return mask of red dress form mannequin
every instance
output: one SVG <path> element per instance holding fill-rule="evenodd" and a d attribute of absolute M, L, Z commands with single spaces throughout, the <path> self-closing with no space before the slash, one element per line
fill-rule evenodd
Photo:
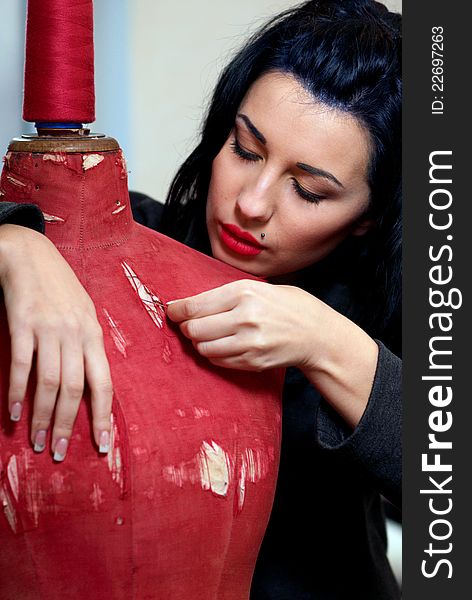
<path fill-rule="evenodd" d="M 159 302 L 194 294 L 241 277 L 242 273 L 133 222 L 127 194 L 126 169 L 120 150 L 89 153 L 53 153 L 17 152 L 18 147 L 30 147 L 27 141 L 11 143 L 0 183 L 5 198 L 37 203 L 46 215 L 47 233 L 74 269 L 95 302 L 111 364 L 114 386 L 113 443 L 108 457 L 100 456 L 92 444 L 87 403 L 82 404 L 66 461 L 57 465 L 49 453 L 35 454 L 29 444 L 28 415 L 31 411 L 31 389 L 26 401 L 26 413 L 20 423 L 12 424 L 7 415 L 7 388 L 10 359 L 8 330 L 5 316 L 0 317 L 0 383 L 2 414 L 0 437 L 0 541 L 0 597 L 5 600 L 51 600 L 68 598 L 125 599 L 247 599 L 252 573 L 273 500 L 277 472 L 280 436 L 279 393 L 282 373 L 253 374 L 217 368 L 196 354 L 190 342 L 168 323 Z"/>
<path fill-rule="evenodd" d="M 252 573 L 272 504 L 279 457 L 281 372 L 254 374 L 214 367 L 195 352 L 192 346 L 165 318 L 162 302 L 207 290 L 246 275 L 133 222 L 129 203 L 126 166 L 115 140 L 89 135 L 83 129 L 12 141 L 0 181 L 1 199 L 37 203 L 46 215 L 46 233 L 67 259 L 93 299 L 102 326 L 114 384 L 112 443 L 108 456 L 100 456 L 92 443 L 87 393 L 81 407 L 65 462 L 54 463 L 48 451 L 35 455 L 28 440 L 34 384 L 33 380 L 27 394 L 22 421 L 15 424 L 9 420 L 7 402 L 10 344 L 3 303 L 0 307 L 0 594 L 1 600 L 231 600 L 248 599 Z M 91 33 L 91 3 L 84 0 L 29 0 L 29 15 L 43 22 L 48 15 L 60 16 L 54 26 L 62 27 L 62 17 L 71 17 L 73 28 L 50 36 L 47 45 L 41 36 L 50 23 L 29 27 L 26 55 L 39 60 L 37 67 L 27 69 L 28 121 L 93 121 L 93 88 L 85 111 L 71 94 L 65 119 L 51 97 L 40 61 L 63 59 L 54 44 L 71 36 L 76 43 L 76 30 Z M 64 74 L 57 77 L 59 84 L 67 77 L 67 60 Z M 74 89 L 64 85 L 64 93 Z"/>

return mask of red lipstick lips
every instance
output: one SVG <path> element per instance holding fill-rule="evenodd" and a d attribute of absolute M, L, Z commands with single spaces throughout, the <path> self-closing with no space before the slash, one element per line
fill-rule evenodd
<path fill-rule="evenodd" d="M 264 248 L 256 239 L 253 235 L 240 229 L 240 228 L 232 224 L 222 224 L 220 236 L 221 241 L 232 251 L 245 256 L 253 256 L 261 253 Z"/>

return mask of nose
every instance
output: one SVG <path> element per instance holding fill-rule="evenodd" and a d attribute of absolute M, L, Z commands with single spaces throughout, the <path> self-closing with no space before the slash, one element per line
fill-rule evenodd
<path fill-rule="evenodd" d="M 236 201 L 236 210 L 243 221 L 265 223 L 269 221 L 274 211 L 276 200 L 276 184 L 268 173 L 263 172 L 242 183 L 240 192 Z"/>

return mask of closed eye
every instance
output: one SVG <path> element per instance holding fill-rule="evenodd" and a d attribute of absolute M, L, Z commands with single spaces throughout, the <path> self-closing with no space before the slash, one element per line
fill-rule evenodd
<path fill-rule="evenodd" d="M 235 137 L 230 144 L 232 152 L 238 156 L 242 160 L 250 162 L 257 162 L 263 159 L 258 155 L 243 148 Z"/>
<path fill-rule="evenodd" d="M 312 203 L 319 204 L 322 200 L 326 198 L 326 196 L 316 194 L 307 190 L 301 186 L 295 178 L 292 178 L 292 185 L 299 196 L 305 200 Z"/>

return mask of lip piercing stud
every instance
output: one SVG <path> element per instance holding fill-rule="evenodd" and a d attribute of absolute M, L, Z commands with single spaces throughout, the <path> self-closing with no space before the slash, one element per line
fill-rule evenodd
<path fill-rule="evenodd" d="M 266 235 L 265 233 L 261 233 L 260 235 L 262 240 L 263 239 L 264 239 Z"/>

